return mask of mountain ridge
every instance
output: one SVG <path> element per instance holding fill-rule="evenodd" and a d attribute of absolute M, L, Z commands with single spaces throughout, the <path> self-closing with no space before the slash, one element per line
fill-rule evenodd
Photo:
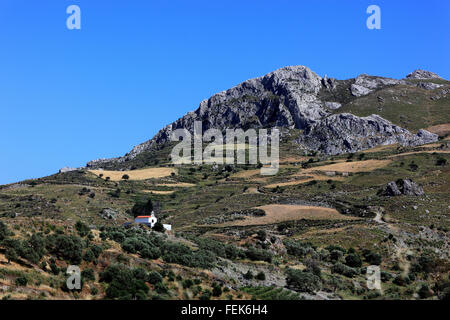
<path fill-rule="evenodd" d="M 343 80 L 319 76 L 306 66 L 286 66 L 259 77 L 247 80 L 231 88 L 215 94 L 201 102 L 198 108 L 164 127 L 151 139 L 134 147 L 131 151 L 122 157 L 107 159 L 99 159 L 88 162 L 86 167 L 99 168 L 110 163 L 123 163 L 133 159 L 143 153 L 155 150 L 170 142 L 170 135 L 173 130 L 183 128 L 193 131 L 193 125 L 195 121 L 201 121 L 204 130 L 211 128 L 218 128 L 223 130 L 227 128 L 256 128 L 279 127 L 293 129 L 315 131 L 310 129 L 331 115 L 345 103 L 366 96 L 379 89 L 402 85 L 424 86 L 422 82 L 418 84 L 410 81 L 417 80 L 443 79 L 436 74 L 425 70 L 416 70 L 399 80 L 383 77 L 362 74 L 355 78 Z M 371 147 L 393 141 L 407 143 L 413 140 L 415 145 L 437 141 L 438 136 L 424 131 L 418 136 L 406 131 L 401 133 L 410 137 L 397 138 L 387 137 L 383 139 L 373 140 L 373 144 L 361 144 L 355 149 L 350 148 L 333 149 L 338 153 L 363 150 L 364 146 Z M 427 82 L 424 89 L 434 90 L 442 85 Z M 338 91 L 344 91 L 345 99 L 336 99 Z M 379 116 L 375 121 L 381 121 L 378 127 L 386 125 L 383 118 Z M 302 143 L 303 147 L 309 148 L 312 143 Z M 342 133 L 332 144 L 343 138 Z M 311 136 L 311 141 L 317 140 Z M 352 134 L 347 130 L 346 135 Z M 365 120 L 358 123 L 365 124 Z M 394 126 L 390 122 L 387 126 Z M 330 149 L 325 147 L 322 151 Z"/>

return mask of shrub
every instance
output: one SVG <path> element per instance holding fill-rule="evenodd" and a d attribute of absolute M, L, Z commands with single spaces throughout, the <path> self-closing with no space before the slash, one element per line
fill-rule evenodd
<path fill-rule="evenodd" d="M 154 285 L 163 281 L 163 278 L 160 273 L 156 272 L 157 271 L 153 271 L 149 273 L 147 277 L 147 280 L 149 283 Z"/>
<path fill-rule="evenodd" d="M 267 251 L 262 249 L 258 249 L 251 247 L 245 253 L 247 258 L 253 261 L 267 261 L 265 262 L 271 263 L 272 259 L 272 255 L 271 253 Z"/>
<path fill-rule="evenodd" d="M 266 280 L 266 276 L 264 272 L 262 271 L 261 271 L 256 275 L 256 279 L 259 280 L 263 281 Z"/>
<path fill-rule="evenodd" d="M 431 297 L 432 295 L 432 293 L 427 284 L 422 284 L 419 289 L 418 292 L 418 294 L 421 299 L 425 299 Z"/>
<path fill-rule="evenodd" d="M 8 237 L 9 235 L 9 233 L 7 225 L 0 221 L 0 241 L 2 241 Z"/>
<path fill-rule="evenodd" d="M 16 261 L 18 259 L 18 255 L 15 249 L 11 248 L 7 248 L 5 253 L 5 257 L 8 261 L 8 263 L 9 265 L 11 261 Z"/>
<path fill-rule="evenodd" d="M 283 241 L 283 242 L 286 248 L 288 254 L 298 257 L 303 257 L 307 254 L 309 253 L 313 253 L 315 251 L 314 248 L 311 243 L 307 242 L 303 242 L 294 240 L 287 239 Z"/>
<path fill-rule="evenodd" d="M 214 283 L 213 286 L 212 295 L 216 297 L 217 297 L 221 296 L 222 292 L 222 289 L 220 285 L 216 283 Z"/>
<path fill-rule="evenodd" d="M 186 289 L 192 287 L 194 283 L 191 279 L 187 279 L 185 280 L 184 280 L 182 285 L 184 286 L 182 287 Z"/>
<path fill-rule="evenodd" d="M 447 160 L 444 158 L 439 158 L 438 160 L 437 158 L 436 165 L 439 166 L 445 166 L 447 164 Z"/>
<path fill-rule="evenodd" d="M 205 290 L 199 298 L 201 300 L 210 300 L 212 294 L 210 290 Z"/>
<path fill-rule="evenodd" d="M 357 268 L 361 267 L 362 263 L 362 262 L 358 254 L 354 253 L 347 255 L 345 259 L 345 264 L 350 267 Z"/>
<path fill-rule="evenodd" d="M 129 175 L 125 174 L 122 176 L 123 181 L 124 180 L 128 180 L 129 179 Z"/>
<path fill-rule="evenodd" d="M 47 237 L 47 248 L 50 252 L 55 254 L 59 257 L 75 265 L 79 265 L 82 260 L 82 250 L 83 246 L 80 238 L 72 235 L 54 234 Z"/>
<path fill-rule="evenodd" d="M 157 221 L 153 227 L 153 230 L 157 232 L 164 233 L 165 231 L 165 229 L 163 225 L 160 221 Z"/>
<path fill-rule="evenodd" d="M 364 250 L 363 254 L 365 261 L 372 265 L 380 265 L 382 260 L 382 258 L 380 254 L 373 252 L 369 250 Z"/>
<path fill-rule="evenodd" d="M 265 241 L 267 236 L 267 235 L 266 231 L 262 230 L 259 230 L 257 233 L 257 239 L 259 239 L 261 241 Z"/>
<path fill-rule="evenodd" d="M 300 292 L 307 292 L 312 293 L 321 289 L 321 281 L 319 277 L 309 272 L 293 269 L 287 269 L 287 276 L 286 280 L 288 287 Z"/>
<path fill-rule="evenodd" d="M 80 236 L 83 237 L 87 236 L 89 234 L 90 230 L 90 228 L 84 223 L 80 221 L 77 221 L 76 225 L 75 223 L 75 228 Z"/>
<path fill-rule="evenodd" d="M 335 273 L 343 275 L 350 278 L 354 277 L 358 272 L 354 269 L 350 267 L 339 262 L 337 262 L 331 269 L 332 273 Z"/>
<path fill-rule="evenodd" d="M 307 259 L 305 262 L 306 267 L 307 267 L 306 271 L 310 272 L 319 277 L 321 277 L 321 269 L 317 260 L 311 259 Z"/>
<path fill-rule="evenodd" d="M 118 187 L 116 190 L 109 192 L 109 195 L 114 198 L 118 198 L 120 197 L 121 191 Z"/>
<path fill-rule="evenodd" d="M 92 250 L 91 249 L 87 249 L 83 257 L 83 260 L 87 262 L 91 262 L 95 260 L 96 259 L 94 254 Z"/>
<path fill-rule="evenodd" d="M 16 278 L 15 283 L 18 286 L 26 286 L 28 282 L 27 278 L 23 277 L 25 276 L 19 276 L 21 277 Z"/>
<path fill-rule="evenodd" d="M 247 273 L 246 273 L 243 275 L 244 279 L 249 280 L 253 279 L 253 274 L 250 269 L 249 271 L 248 269 Z"/>
<path fill-rule="evenodd" d="M 108 283 L 108 286 L 106 290 L 106 297 L 112 299 L 124 299 L 128 300 L 135 299 L 145 299 L 149 290 L 147 286 L 143 280 L 135 278 L 135 275 L 132 269 L 127 268 L 126 266 L 120 265 L 113 265 L 108 267 L 105 271 L 100 274 L 100 281 Z"/>
<path fill-rule="evenodd" d="M 81 272 L 81 276 L 84 281 L 95 281 L 95 275 L 93 270 L 91 269 L 86 269 Z"/>
<path fill-rule="evenodd" d="M 399 286 L 404 286 L 410 283 L 410 280 L 408 276 L 405 276 L 399 275 L 394 278 L 393 283 Z"/>
<path fill-rule="evenodd" d="M 140 251 L 141 256 L 146 259 L 157 259 L 161 256 L 161 252 L 159 248 L 153 247 L 146 247 Z"/>

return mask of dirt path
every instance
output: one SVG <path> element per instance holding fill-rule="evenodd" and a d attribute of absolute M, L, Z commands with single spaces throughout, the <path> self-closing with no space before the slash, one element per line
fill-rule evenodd
<path fill-rule="evenodd" d="M 397 260 L 401 269 L 403 270 L 402 275 L 404 276 L 408 275 L 410 268 L 410 263 L 407 258 L 408 255 L 412 254 L 412 252 L 409 248 L 405 241 L 406 237 L 401 233 L 396 225 L 392 223 L 383 220 L 383 214 L 381 210 L 377 210 L 375 218 L 374 216 L 374 221 L 385 226 L 390 233 L 396 237 L 397 241 L 393 244 L 394 250 L 393 255 Z"/>

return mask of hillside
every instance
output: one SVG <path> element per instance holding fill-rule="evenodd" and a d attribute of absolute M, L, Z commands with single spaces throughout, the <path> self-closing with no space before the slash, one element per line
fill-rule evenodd
<path fill-rule="evenodd" d="M 136 147 L 124 157 L 91 162 L 86 167 L 0 187 L 0 298 L 7 299 L 412 299 L 447 299 L 450 295 L 449 264 L 450 193 L 449 82 L 431 73 L 419 70 L 400 80 L 364 75 L 346 81 L 320 77 L 306 67 L 286 67 L 259 78 L 246 81 L 201 103 L 198 109 L 164 128 L 152 139 Z M 280 128 L 280 168 L 275 176 L 260 175 L 261 164 L 211 164 L 175 166 L 168 160 L 173 144 L 168 139 L 170 132 L 177 128 L 192 129 L 193 120 L 201 120 L 204 128 Z M 122 225 L 133 221 L 135 215 L 150 213 L 152 207 L 161 223 L 172 225 L 172 231 L 154 230 L 141 225 Z M 67 290 L 65 270 L 70 265 L 81 266 L 83 287 L 75 291 Z M 381 290 L 370 290 L 366 280 L 368 267 L 376 265 L 381 269 Z"/>

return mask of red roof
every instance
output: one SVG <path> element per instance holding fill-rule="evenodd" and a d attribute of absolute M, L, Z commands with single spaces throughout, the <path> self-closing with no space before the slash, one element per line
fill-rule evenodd
<path fill-rule="evenodd" d="M 141 218 L 150 218 L 153 216 L 138 216 L 134 219 Z"/>

